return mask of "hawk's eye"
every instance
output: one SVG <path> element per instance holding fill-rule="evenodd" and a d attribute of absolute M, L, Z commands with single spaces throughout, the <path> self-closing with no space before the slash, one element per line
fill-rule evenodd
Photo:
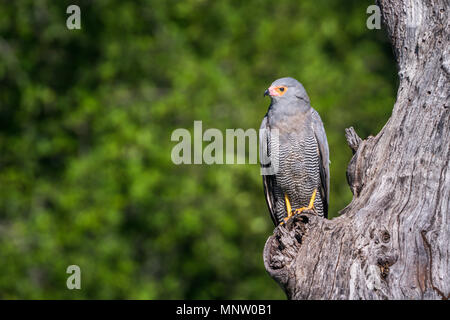
<path fill-rule="evenodd" d="M 285 89 L 284 87 L 280 87 L 279 89 L 282 93 Z"/>

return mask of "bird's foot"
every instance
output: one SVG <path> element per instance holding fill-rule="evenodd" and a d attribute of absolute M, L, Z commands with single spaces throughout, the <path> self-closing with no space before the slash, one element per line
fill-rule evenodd
<path fill-rule="evenodd" d="M 285 199 L 286 211 L 288 215 L 288 216 L 283 219 L 285 221 L 283 221 L 279 224 L 282 225 L 288 221 L 293 215 L 291 205 L 289 200 L 287 194 L 285 194 Z"/>
<path fill-rule="evenodd" d="M 282 225 L 286 223 L 287 223 L 287 222 L 293 215 L 291 211 L 291 214 L 284 218 L 283 217 L 283 221 L 279 223 L 281 224 L 279 225 Z"/>
<path fill-rule="evenodd" d="M 301 214 L 303 211 L 312 210 L 314 209 L 314 203 L 317 191 L 317 189 L 315 189 L 312 195 L 308 206 L 306 207 L 299 208 L 294 210 L 292 210 L 291 216 L 295 214 Z"/>
<path fill-rule="evenodd" d="M 303 208 L 298 208 L 293 210 L 292 213 L 292 215 L 297 214 L 301 214 L 303 211 L 311 209 L 312 208 L 306 207 L 301 207 Z"/>
<path fill-rule="evenodd" d="M 288 220 L 296 214 L 300 214 L 304 211 L 313 210 L 315 210 L 314 205 L 315 198 L 316 196 L 317 190 L 316 188 L 313 192 L 308 206 L 292 210 L 290 202 L 286 194 L 285 195 L 285 200 L 286 210 L 288 214 L 288 216 L 284 218 L 282 222 L 280 222 L 280 225 L 286 224 Z"/>

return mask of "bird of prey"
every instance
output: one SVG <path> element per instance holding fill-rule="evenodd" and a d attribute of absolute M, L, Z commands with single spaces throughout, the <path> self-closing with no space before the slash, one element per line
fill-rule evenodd
<path fill-rule="evenodd" d="M 302 84 L 293 78 L 288 77 L 275 80 L 263 95 L 271 96 L 271 103 L 261 125 L 261 132 L 266 132 L 264 143 L 260 143 L 260 160 L 263 155 L 269 155 L 278 162 L 278 168 L 275 173 L 263 176 L 264 193 L 271 216 L 275 226 L 282 224 L 295 214 L 299 214 L 303 211 L 314 209 L 317 214 L 326 218 L 328 214 L 329 192 L 329 150 L 325 130 L 319 114 L 311 107 L 309 98 Z M 277 154 L 270 154 L 273 137 L 270 133 L 278 129 Z"/>

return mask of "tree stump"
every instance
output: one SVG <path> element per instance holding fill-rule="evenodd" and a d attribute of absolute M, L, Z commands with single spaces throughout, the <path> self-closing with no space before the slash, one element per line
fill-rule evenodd
<path fill-rule="evenodd" d="M 347 168 L 347 177 L 353 196 L 351 203 L 342 210 L 339 217 L 329 220 L 318 217 L 312 212 L 305 212 L 292 219 L 286 224 L 275 228 L 274 235 L 267 240 L 263 255 L 266 270 L 281 286 L 289 299 L 448 299 L 450 292 L 450 214 L 449 210 L 450 180 L 449 162 L 450 154 L 450 45 L 449 0 L 378 0 L 377 4 L 381 10 L 383 21 L 394 50 L 399 70 L 399 89 L 391 117 L 377 136 L 361 140 L 352 128 L 346 130 L 347 141 L 354 154 Z"/>

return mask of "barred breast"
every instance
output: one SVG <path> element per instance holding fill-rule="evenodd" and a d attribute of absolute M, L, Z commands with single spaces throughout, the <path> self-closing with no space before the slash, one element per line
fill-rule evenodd
<path fill-rule="evenodd" d="M 312 131 L 308 130 L 304 130 L 301 132 L 294 132 L 280 139 L 279 150 L 279 170 L 275 176 L 276 183 L 277 187 L 275 191 L 278 199 L 283 201 L 277 201 L 275 211 L 278 220 L 280 221 L 287 216 L 286 207 L 284 196 L 286 193 L 293 209 L 309 206 L 308 205 L 314 190 L 319 188 L 320 180 L 320 176 L 319 167 L 320 159 L 317 142 Z M 319 192 L 317 192 L 315 202 L 315 207 L 318 214 L 323 217 L 323 207 Z"/>

